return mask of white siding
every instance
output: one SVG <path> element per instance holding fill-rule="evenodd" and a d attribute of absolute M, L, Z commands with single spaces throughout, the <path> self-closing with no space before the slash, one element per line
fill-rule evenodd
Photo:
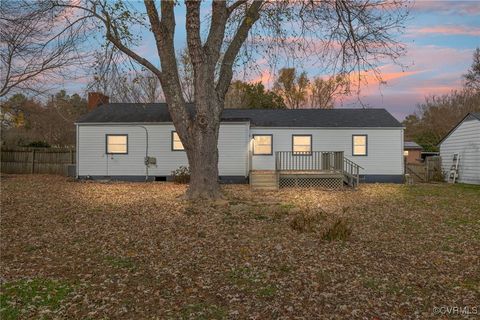
<path fill-rule="evenodd" d="M 292 134 L 307 134 L 312 135 L 312 151 L 345 151 L 343 155 L 364 168 L 360 173 L 374 175 L 399 175 L 403 174 L 403 129 L 311 129 L 289 128 L 251 128 L 251 134 L 273 134 L 273 155 L 269 156 L 252 156 L 252 170 L 275 170 L 275 164 L 274 157 L 275 151 L 292 151 Z M 367 156 L 352 156 L 352 135 L 368 135 L 367 150 Z"/>
<path fill-rule="evenodd" d="M 83 176 L 140 176 L 145 175 L 145 169 L 144 160 L 146 148 L 146 132 L 141 126 L 131 125 L 78 125 L 78 175 Z M 248 146 L 249 136 L 247 123 L 233 123 L 220 125 L 219 142 L 219 175 L 224 176 L 248 176 Z M 174 170 L 180 166 L 188 166 L 188 161 L 184 151 L 171 151 L 171 132 L 175 130 L 172 124 L 157 124 L 144 126 L 148 131 L 148 140 L 149 156 L 157 158 L 157 166 L 149 166 L 149 176 L 168 176 Z M 109 155 L 105 154 L 106 134 L 128 134 L 128 154 Z"/>
<path fill-rule="evenodd" d="M 462 183 L 480 184 L 480 120 L 473 119 L 463 121 L 441 144 L 440 147 L 440 154 L 442 161 L 442 169 L 447 176 L 453 163 L 453 154 L 457 152 L 460 156 L 459 169 L 459 177 L 458 181 Z"/>

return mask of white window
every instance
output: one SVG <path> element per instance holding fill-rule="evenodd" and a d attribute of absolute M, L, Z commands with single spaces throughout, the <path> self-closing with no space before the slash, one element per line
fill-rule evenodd
<path fill-rule="evenodd" d="M 367 154 L 367 135 L 353 135 L 353 139 L 352 137 L 353 142 L 352 155 L 357 156 L 366 156 Z"/>
<path fill-rule="evenodd" d="M 273 145 L 273 139 L 272 135 L 253 135 L 253 154 L 256 155 L 272 155 Z"/>
<path fill-rule="evenodd" d="M 172 151 L 183 151 L 184 149 L 184 147 L 176 131 L 172 131 Z"/>
<path fill-rule="evenodd" d="M 293 154 L 301 155 L 304 154 L 311 154 L 312 150 L 312 136 L 310 135 L 293 135 L 292 138 L 292 148 Z"/>
<path fill-rule="evenodd" d="M 404 151 L 404 156 L 408 156 L 409 155 L 409 151 L 407 150 Z"/>
<path fill-rule="evenodd" d="M 114 134 L 116 135 L 106 135 L 106 153 L 109 154 L 127 154 L 128 152 L 128 136 L 126 135 L 120 135 Z"/>

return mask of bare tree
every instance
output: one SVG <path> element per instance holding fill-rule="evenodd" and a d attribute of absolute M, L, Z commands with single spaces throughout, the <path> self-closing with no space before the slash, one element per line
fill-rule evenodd
<path fill-rule="evenodd" d="M 282 96 L 288 108 L 294 109 L 298 109 L 304 107 L 308 97 L 309 80 L 306 73 L 302 72 L 298 76 L 295 68 L 281 68 L 278 77 L 274 85 L 274 90 Z"/>
<path fill-rule="evenodd" d="M 428 151 L 438 151 L 437 143 L 462 119 L 470 112 L 480 112 L 480 91 L 464 89 L 457 91 L 453 91 L 447 94 L 437 96 L 433 95 L 425 97 L 425 101 L 417 106 L 416 112 L 406 117 L 404 124 L 406 128 L 405 133 L 406 138 L 411 139 L 418 143 Z"/>
<path fill-rule="evenodd" d="M 72 15 L 67 8 L 58 8 L 49 3 L 22 1 L 3 1 L 0 6 L 0 90 L 0 97 L 5 96 L 13 90 L 41 92 L 46 90 L 46 84 L 52 82 L 60 74 L 62 78 L 66 77 L 65 71 L 75 65 L 83 55 L 78 52 L 79 45 L 85 38 L 85 32 L 86 21 L 93 15 L 84 15 L 78 16 Z M 56 26 L 61 23 L 61 27 Z"/>
<path fill-rule="evenodd" d="M 264 85 L 260 82 L 252 83 L 243 82 L 238 80 L 232 82 L 225 98 L 224 108 L 229 109 L 234 109 L 238 108 L 243 109 L 285 109 L 287 108 L 282 97 L 273 91 L 265 89 Z"/>
<path fill-rule="evenodd" d="M 463 78 L 466 80 L 465 87 L 460 90 L 453 90 L 449 93 L 441 95 L 430 95 L 425 97 L 425 101 L 417 106 L 417 110 L 413 113 L 407 116 L 403 122 L 405 128 L 405 138 L 411 139 L 418 143 L 427 151 L 438 151 L 438 143 L 454 126 L 470 112 L 480 112 L 480 50 L 478 47 L 474 52 L 472 65 Z"/>
<path fill-rule="evenodd" d="M 340 96 L 345 95 L 349 93 L 349 85 L 348 78 L 344 76 L 337 76 L 331 77 L 328 79 L 324 79 L 320 77 L 314 78 L 310 85 L 310 105 L 312 108 L 329 109 L 334 108 L 334 103 L 336 98 Z"/>
<path fill-rule="evenodd" d="M 100 91 L 108 95 L 111 102 L 152 103 L 163 102 L 164 98 L 160 82 L 157 76 L 153 75 L 149 70 L 133 70 L 129 72 L 119 70 L 117 64 L 111 64 L 108 71 L 102 72 L 97 72 L 92 81 L 87 85 L 87 90 Z"/>
<path fill-rule="evenodd" d="M 175 8 L 180 2 L 144 0 L 146 16 L 135 14 L 135 8 L 122 1 L 86 0 L 74 2 L 55 0 L 57 6 L 77 9 L 93 16 L 97 24 L 102 24 L 106 41 L 134 61 L 149 70 L 159 78 L 174 125 L 185 148 L 191 171 L 191 180 L 187 195 L 190 199 L 207 198 L 217 198 L 221 196 L 218 181 L 218 152 L 217 145 L 221 114 L 223 110 L 225 95 L 230 85 L 237 59 L 240 55 L 263 51 L 272 55 L 281 53 L 277 48 L 295 47 L 310 55 L 316 54 L 337 70 L 348 72 L 375 69 L 384 58 L 397 59 L 403 52 L 403 46 L 397 42 L 395 36 L 400 31 L 408 11 L 403 0 L 386 1 L 376 0 L 347 1 L 343 0 L 312 1 L 212 0 L 209 16 L 205 19 L 201 18 L 201 1 L 185 0 L 185 16 L 186 39 L 189 56 L 193 67 L 195 112 L 192 114 L 188 112 L 179 74 L 174 38 L 176 23 Z M 138 27 L 144 26 L 153 35 L 160 65 L 150 59 L 139 50 L 132 31 L 133 26 Z"/>
<path fill-rule="evenodd" d="M 473 61 L 471 66 L 467 73 L 463 76 L 465 80 L 465 84 L 466 88 L 474 90 L 480 91 L 480 48 L 476 48 L 476 49 L 473 55 Z"/>

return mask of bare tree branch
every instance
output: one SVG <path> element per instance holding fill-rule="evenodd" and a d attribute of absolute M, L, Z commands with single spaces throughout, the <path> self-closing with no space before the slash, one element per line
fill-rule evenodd
<path fill-rule="evenodd" d="M 243 44 L 247 38 L 250 30 L 255 22 L 260 18 L 260 9 L 264 2 L 259 0 L 253 2 L 248 9 L 244 18 L 237 30 L 230 44 L 226 50 L 221 63 L 219 79 L 216 86 L 217 94 L 223 97 L 226 93 L 233 76 L 233 64 Z"/>
<path fill-rule="evenodd" d="M 53 10 L 51 6 L 44 6 L 40 4 L 20 1 L 20 2 L 3 3 L 0 7 L 0 40 L 3 44 L 0 48 L 0 65 L 2 71 L 0 77 L 0 97 L 7 95 L 13 90 L 18 89 L 27 90 L 33 92 L 39 92 L 44 91 L 47 83 L 46 79 L 52 79 L 76 64 L 82 57 L 77 48 L 85 38 L 86 23 L 92 16 L 77 17 L 72 20 L 65 15 L 63 10 Z M 55 24 L 60 22 L 64 25 L 60 28 Z M 63 21 L 59 21 L 63 17 Z"/>

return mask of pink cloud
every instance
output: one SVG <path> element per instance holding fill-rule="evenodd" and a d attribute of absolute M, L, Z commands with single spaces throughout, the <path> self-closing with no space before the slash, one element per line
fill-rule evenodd
<path fill-rule="evenodd" d="M 442 74 L 446 73 L 449 69 L 465 71 L 471 62 L 473 51 L 472 49 L 460 49 L 449 47 L 444 47 L 432 45 L 427 45 L 421 46 L 411 45 L 408 49 L 407 55 L 401 59 L 401 62 L 411 70 L 419 70 L 438 71 Z"/>
<path fill-rule="evenodd" d="M 461 35 L 476 36 L 480 36 L 480 28 L 461 26 L 433 26 L 431 27 L 426 27 L 412 30 L 409 34 L 411 36 L 421 34 L 432 34 L 453 35 Z"/>
<path fill-rule="evenodd" d="M 269 67 L 268 69 L 264 69 L 260 71 L 260 74 L 255 77 L 254 76 L 251 80 L 251 82 L 257 83 L 255 82 L 261 82 L 268 87 L 271 82 L 274 81 L 275 77 L 272 70 Z"/>
<path fill-rule="evenodd" d="M 440 85 L 436 85 L 438 86 L 423 86 L 415 88 L 413 88 L 413 92 L 418 94 L 418 96 L 424 97 L 432 95 L 441 95 L 449 93 L 453 90 L 452 86 Z"/>
<path fill-rule="evenodd" d="M 416 1 L 411 9 L 414 11 L 425 11 L 430 12 L 435 11 L 439 12 L 452 13 L 464 15 L 480 15 L 480 7 L 477 1 Z"/>
<path fill-rule="evenodd" d="M 400 71 L 396 71 L 396 67 L 392 65 L 387 65 L 379 68 L 380 75 L 378 75 L 371 71 L 361 74 L 361 79 L 367 84 L 378 84 L 379 81 L 381 81 L 388 84 L 395 80 L 403 78 L 412 76 L 420 73 L 424 70 Z M 356 81 L 358 78 L 358 74 L 351 74 L 352 81 Z"/>

